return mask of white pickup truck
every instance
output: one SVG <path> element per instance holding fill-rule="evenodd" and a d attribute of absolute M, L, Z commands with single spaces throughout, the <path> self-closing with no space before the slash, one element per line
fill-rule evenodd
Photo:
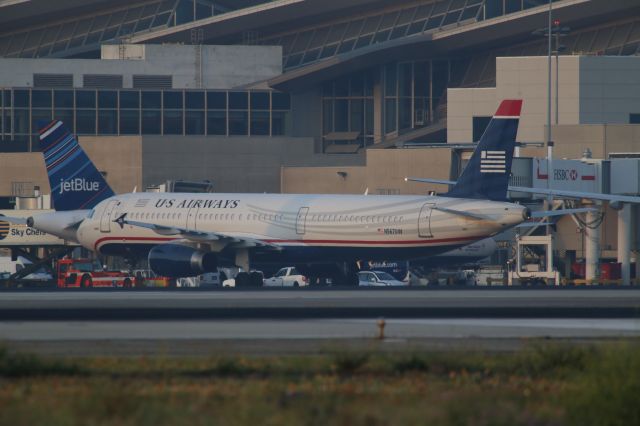
<path fill-rule="evenodd" d="M 281 269 L 272 277 L 264 280 L 264 287 L 303 287 L 309 285 L 309 281 L 307 277 L 303 275 L 294 267 L 286 267 Z"/>

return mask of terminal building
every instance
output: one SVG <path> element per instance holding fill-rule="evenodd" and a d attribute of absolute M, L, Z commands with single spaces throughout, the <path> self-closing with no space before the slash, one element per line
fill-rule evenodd
<path fill-rule="evenodd" d="M 469 156 L 469 143 L 478 140 L 501 98 L 524 99 L 518 141 L 526 144 L 518 154 L 523 157 L 546 157 L 548 84 L 547 34 L 548 0 L 220 0 L 23 0 L 0 0 L 0 208 L 9 208 L 14 196 L 30 196 L 36 187 L 46 193 L 49 187 L 37 142 L 37 121 L 55 118 L 66 122 L 117 192 L 126 192 L 178 179 L 210 181 L 217 192 L 349 193 L 400 194 L 446 191 L 445 187 L 404 182 L 404 176 L 455 178 Z M 555 158 L 579 159 L 588 151 L 594 160 L 633 156 L 640 151 L 640 3 L 625 0 L 552 0 L 552 90 L 551 131 Z M 571 219 L 563 219 L 558 227 L 558 249 L 581 255 L 585 248 Z M 616 215 L 606 210 L 600 252 L 615 259 Z"/>

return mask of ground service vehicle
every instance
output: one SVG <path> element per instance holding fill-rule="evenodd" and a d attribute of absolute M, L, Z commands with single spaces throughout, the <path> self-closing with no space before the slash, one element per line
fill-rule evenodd
<path fill-rule="evenodd" d="M 134 281 L 134 285 L 139 288 L 144 287 L 172 288 L 176 287 L 176 279 L 174 278 L 164 277 L 156 275 L 152 270 L 146 269 L 142 269 L 133 271 Z"/>
<path fill-rule="evenodd" d="M 309 285 L 309 281 L 307 277 L 303 275 L 294 267 L 286 267 L 281 269 L 272 277 L 264 280 L 264 287 L 300 287 Z"/>
<path fill-rule="evenodd" d="M 128 288 L 132 287 L 134 280 L 132 276 L 126 272 L 114 271 L 105 271 L 99 261 L 87 259 L 62 259 L 57 262 L 57 268 L 56 272 L 57 280 L 57 286 L 60 288 L 67 288 L 76 287 L 80 288 L 99 287 L 119 287 Z"/>

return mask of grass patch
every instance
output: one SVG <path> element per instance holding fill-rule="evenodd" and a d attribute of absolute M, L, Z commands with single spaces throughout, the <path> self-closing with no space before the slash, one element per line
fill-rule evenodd
<path fill-rule="evenodd" d="M 640 404 L 635 403 L 640 390 L 640 345 L 632 341 L 626 343 L 591 346 L 533 344 L 517 353 L 443 353 L 415 352 L 394 354 L 338 350 L 314 356 L 177 358 L 143 357 L 138 359 L 101 357 L 64 361 L 0 351 L 0 424 L 97 425 L 369 425 L 623 425 L 640 424 Z"/>
<path fill-rule="evenodd" d="M 82 374 L 82 370 L 76 363 L 47 359 L 32 354 L 16 353 L 10 353 L 5 347 L 0 347 L 0 377 L 15 378 L 35 376 L 60 375 L 68 375 L 70 376 Z"/>

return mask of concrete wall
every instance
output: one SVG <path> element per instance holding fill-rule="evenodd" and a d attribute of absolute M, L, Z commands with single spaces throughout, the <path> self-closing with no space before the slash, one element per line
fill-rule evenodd
<path fill-rule="evenodd" d="M 594 158 L 608 158 L 609 153 L 632 152 L 638 152 L 640 148 L 640 125 L 620 124 L 590 124 L 585 125 L 562 125 L 552 128 L 552 137 L 555 142 L 554 157 L 563 158 L 580 158 L 587 147 L 591 150 Z"/>
<path fill-rule="evenodd" d="M 314 140 L 310 138 L 207 137 L 155 136 L 108 136 L 88 137 L 79 137 L 79 142 L 99 170 L 106 173 L 106 179 L 116 193 L 131 192 L 135 187 L 140 191 L 151 185 L 159 184 L 169 180 L 213 180 L 215 190 L 219 192 L 262 192 L 281 193 L 281 166 L 325 167 L 330 166 L 341 168 L 365 165 L 365 158 L 363 154 L 343 155 L 313 154 Z M 26 182 L 30 188 L 39 185 L 43 193 L 51 193 L 41 153 L 0 153 L 0 196 L 12 195 L 12 182 Z"/>
<path fill-rule="evenodd" d="M 106 173 L 106 180 L 116 193 L 131 192 L 136 185 L 138 189 L 142 189 L 141 148 L 140 138 L 135 136 L 128 137 L 80 137 L 79 142 L 99 170 Z M 12 184 L 16 182 L 33 183 L 28 186 L 39 186 L 43 194 L 50 194 L 50 187 L 42 154 L 38 152 L 32 153 L 0 153 L 0 195 L 7 196 L 12 195 Z"/>
<path fill-rule="evenodd" d="M 448 89 L 447 96 L 447 143 L 468 143 L 473 141 L 473 116 L 492 116 L 499 104 L 497 97 L 495 88 L 463 88 L 461 89 Z"/>
<path fill-rule="evenodd" d="M 88 136 L 81 137 L 79 139 L 80 145 L 84 148 L 87 154 L 101 172 L 106 172 L 106 180 L 116 193 L 121 193 L 132 192 L 135 187 L 139 191 L 144 190 L 143 184 L 141 162 L 142 164 L 142 142 L 140 136 L 124 136 L 116 137 L 102 136 L 98 137 Z"/>
<path fill-rule="evenodd" d="M 40 153 L 2 153 L 0 156 L 0 195 L 5 196 L 12 195 L 12 184 L 22 182 L 28 187 L 39 186 L 43 193 L 50 193 L 50 188 L 43 158 Z M 30 189 L 25 187 L 25 191 Z"/>
<path fill-rule="evenodd" d="M 629 113 L 640 113 L 640 59 L 636 56 L 591 56 L 579 57 L 580 123 L 591 124 L 606 124 L 613 123 L 624 124 L 629 123 Z"/>
<path fill-rule="evenodd" d="M 283 167 L 281 176 L 283 193 L 306 193 L 329 194 L 363 194 L 367 187 L 366 183 L 367 179 L 367 167 L 359 166 L 361 167 Z M 343 178 L 342 173 L 346 173 Z"/>
<path fill-rule="evenodd" d="M 310 138 L 271 137 L 273 138 L 244 137 L 174 137 L 144 136 L 142 140 L 143 153 L 142 164 L 144 187 L 161 183 L 168 179 L 199 180 L 212 180 L 216 192 L 226 192 L 277 193 L 281 191 L 281 166 L 348 166 L 364 164 L 364 157 L 360 155 L 331 156 L 322 154 L 314 155 L 313 150 L 314 140 Z"/>
<path fill-rule="evenodd" d="M 545 132 L 547 120 L 548 101 L 547 95 L 548 73 L 546 57 L 499 57 L 496 61 L 496 88 L 465 88 L 448 90 L 448 122 L 447 136 L 450 143 L 468 142 L 472 141 L 472 121 L 474 116 L 492 116 L 502 99 L 524 99 L 523 108 L 518 133 L 517 140 L 523 142 L 533 142 L 546 140 Z M 578 124 L 580 118 L 579 95 L 579 74 L 580 56 L 561 56 L 559 60 L 559 124 Z M 555 95 L 556 91 L 555 58 L 552 58 L 552 123 L 555 123 Z"/>
<path fill-rule="evenodd" d="M 432 149 L 395 149 L 391 150 L 379 149 L 371 149 L 367 151 L 367 184 L 371 193 L 426 194 L 430 191 L 445 192 L 448 186 L 408 182 L 403 181 L 405 177 L 426 177 L 445 180 L 450 178 L 451 156 L 451 150 L 447 148 L 436 148 Z"/>
<path fill-rule="evenodd" d="M 82 87 L 83 74 L 112 74 L 123 75 L 123 86 L 130 89 L 133 85 L 133 75 L 173 75 L 173 88 L 198 88 L 196 77 L 200 69 L 199 63 L 196 58 L 196 51 L 201 47 L 186 45 L 148 45 L 141 49 L 137 46 L 125 51 L 124 60 L 120 57 L 119 45 L 103 46 L 106 59 L 28 59 L 0 58 L 0 87 L 33 87 L 33 73 L 57 73 L 74 75 L 74 87 Z M 202 46 L 202 87 L 214 89 L 229 89 L 274 77 L 282 73 L 282 49 L 278 46 Z M 15 73 L 18 68 L 21 72 Z"/>
<path fill-rule="evenodd" d="M 368 189 L 368 194 L 425 194 L 431 190 L 442 192 L 447 190 L 447 186 L 405 182 L 404 177 L 429 177 L 441 179 L 450 179 L 451 150 L 444 148 L 440 149 L 367 149 L 366 167 L 294 167 L 282 167 L 282 192 L 289 193 L 338 193 L 361 194 Z M 345 172 L 348 174 L 343 178 L 336 172 Z"/>

